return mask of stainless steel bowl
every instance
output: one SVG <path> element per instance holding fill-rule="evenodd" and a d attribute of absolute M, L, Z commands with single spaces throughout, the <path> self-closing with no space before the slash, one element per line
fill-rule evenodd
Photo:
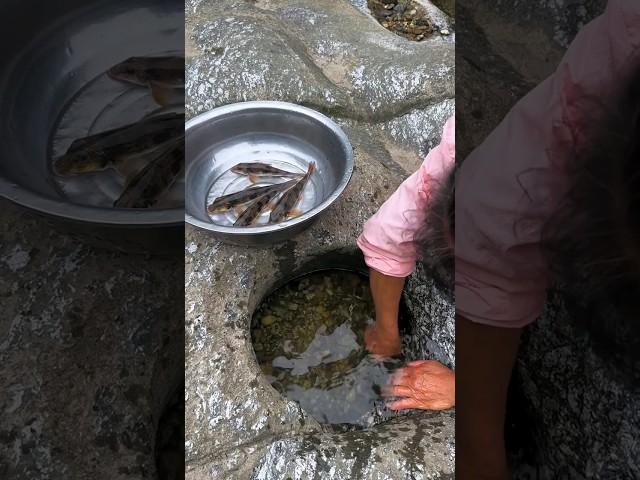
<path fill-rule="evenodd" d="M 137 120 L 154 112 L 154 105 L 142 89 L 126 91 L 126 87 L 111 83 L 106 90 L 105 70 L 133 55 L 157 55 L 182 51 L 184 43 L 183 28 L 184 3 L 176 1 L 160 2 L 152 0 L 80 1 L 59 2 L 6 0 L 0 7 L 0 14 L 12 20 L 5 23 L 1 32 L 0 50 L 3 60 L 0 70 L 0 151 L 0 195 L 55 222 L 72 225 L 75 230 L 85 230 L 94 237 L 102 230 L 122 240 L 124 248 L 131 232 L 139 240 L 158 229 L 182 230 L 184 225 L 183 184 L 176 185 L 175 192 L 180 198 L 168 207 L 144 210 L 111 208 L 108 196 L 113 194 L 113 179 L 107 175 L 72 187 L 65 191 L 52 175 L 51 160 L 60 142 L 68 142 L 75 137 Z"/>
<path fill-rule="evenodd" d="M 299 233 L 306 228 L 339 197 L 349 182 L 353 171 L 353 154 L 351 145 L 345 133 L 330 119 L 314 110 L 285 102 L 262 101 L 239 103 L 220 107 L 189 120 L 186 125 L 185 219 L 188 223 L 208 231 L 225 242 L 243 245 L 264 245 L 284 241 Z M 248 178 L 229 172 L 236 163 L 262 161 L 285 170 L 304 173 L 309 163 L 315 161 L 317 169 L 311 176 L 306 186 L 299 208 L 304 214 L 277 224 L 266 224 L 268 213 L 264 213 L 257 226 L 245 227 L 234 227 L 235 213 L 209 214 L 206 207 L 217 196 L 241 190 L 251 185 Z M 276 183 L 283 180 L 265 178 L 263 184 Z"/>

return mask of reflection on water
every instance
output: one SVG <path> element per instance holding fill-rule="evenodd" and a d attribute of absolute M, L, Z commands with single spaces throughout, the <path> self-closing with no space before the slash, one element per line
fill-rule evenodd
<path fill-rule="evenodd" d="M 351 272 L 333 271 L 312 274 L 291 282 L 268 297 L 255 315 L 252 334 L 255 353 L 263 371 L 274 387 L 289 399 L 296 401 L 313 417 L 324 423 L 366 425 L 371 414 L 382 401 L 380 394 L 381 388 L 386 382 L 391 370 L 399 365 L 399 360 L 381 362 L 371 359 L 363 347 L 365 325 L 373 321 L 373 303 L 366 278 Z"/>

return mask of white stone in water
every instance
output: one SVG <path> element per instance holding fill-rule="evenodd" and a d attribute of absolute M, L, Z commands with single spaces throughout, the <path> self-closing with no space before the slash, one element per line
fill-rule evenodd
<path fill-rule="evenodd" d="M 291 340 L 288 339 L 283 342 L 283 350 L 285 353 L 289 353 L 293 352 L 294 348 L 293 343 Z"/>

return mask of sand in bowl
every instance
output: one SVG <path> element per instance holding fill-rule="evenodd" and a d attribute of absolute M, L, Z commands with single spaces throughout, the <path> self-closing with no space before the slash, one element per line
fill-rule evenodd
<path fill-rule="evenodd" d="M 375 422 L 384 402 L 380 394 L 392 371 L 401 365 L 401 359 L 378 361 L 369 356 L 364 347 L 364 332 L 367 325 L 373 322 L 374 309 L 367 278 L 356 273 L 345 271 L 325 271 L 311 274 L 290 282 L 267 297 L 254 316 L 252 334 L 254 349 L 261 368 L 275 389 L 289 399 L 298 402 L 304 410 L 320 422 L 337 425 L 368 426 Z"/>

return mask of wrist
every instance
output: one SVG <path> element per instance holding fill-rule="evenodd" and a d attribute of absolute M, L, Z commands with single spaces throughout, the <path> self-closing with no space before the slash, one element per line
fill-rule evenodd
<path fill-rule="evenodd" d="M 375 323 L 375 328 L 380 331 L 391 336 L 395 337 L 399 337 L 399 333 L 397 321 L 397 317 L 387 316 L 377 316 Z"/>

